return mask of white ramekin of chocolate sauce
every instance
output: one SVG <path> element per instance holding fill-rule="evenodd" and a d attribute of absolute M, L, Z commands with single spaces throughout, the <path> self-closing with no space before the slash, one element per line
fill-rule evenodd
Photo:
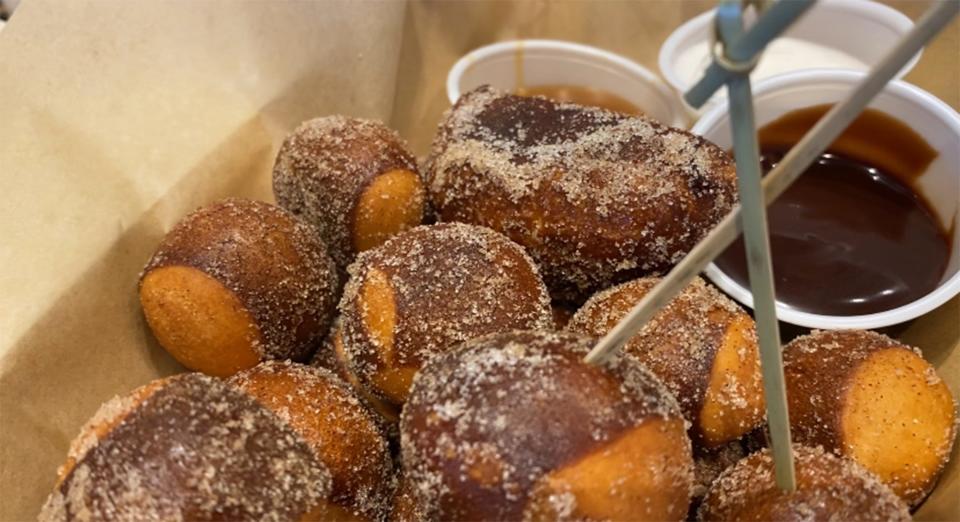
<path fill-rule="evenodd" d="M 878 328 L 905 322 L 936 308 L 960 292 L 960 114 L 924 90 L 898 80 L 888 85 L 869 107 L 785 193 L 767 208 L 779 318 L 787 323 L 821 329 Z M 769 170 L 828 108 L 845 97 L 866 74 L 852 71 L 816 70 L 784 74 L 757 83 L 753 92 L 762 162 Z M 706 269 L 707 277 L 744 305 L 753 306 L 741 244 L 739 240 Z M 724 147 L 732 146 L 726 106 L 717 106 L 697 122 L 691 130 Z"/>
<path fill-rule="evenodd" d="M 543 95 L 554 99 L 601 107 L 626 113 L 643 114 L 670 126 L 686 128 L 689 122 L 677 96 L 651 71 L 624 57 L 598 48 L 569 42 L 552 40 L 513 40 L 481 47 L 464 55 L 449 71 L 447 79 L 447 94 L 451 103 L 455 103 L 460 94 L 486 84 L 502 90 L 524 95 Z"/>
<path fill-rule="evenodd" d="M 820 0 L 798 21 L 767 47 L 750 77 L 755 82 L 783 73 L 812 68 L 824 68 L 866 71 L 880 60 L 914 25 L 909 18 L 895 9 L 871 0 Z M 659 51 L 659 68 L 666 81 L 677 93 L 683 93 L 699 80 L 712 58 L 711 47 L 715 10 L 710 10 L 690 20 L 679 27 L 665 40 Z M 711 99 L 705 107 L 698 111 L 683 104 L 695 119 L 723 99 L 725 95 L 722 90 Z M 910 71 L 921 57 L 919 52 L 898 74 L 898 79 Z"/>

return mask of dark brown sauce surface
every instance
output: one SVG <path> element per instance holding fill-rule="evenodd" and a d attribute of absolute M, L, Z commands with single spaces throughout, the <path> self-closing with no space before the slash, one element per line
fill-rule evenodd
<path fill-rule="evenodd" d="M 875 313 L 907 304 L 935 289 L 944 274 L 950 254 L 951 237 L 923 199 L 909 185 L 924 172 L 938 154 L 920 136 L 900 122 L 878 111 L 868 109 L 793 185 L 768 208 L 770 240 L 777 297 L 780 302 L 803 311 L 843 316 Z M 831 107 L 818 106 L 789 113 L 759 130 L 763 171 L 770 171 L 796 141 Z M 739 239 L 715 261 L 719 267 L 743 286 L 749 287 L 743 240 Z"/>
<path fill-rule="evenodd" d="M 633 115 L 643 115 L 642 111 L 632 103 L 621 97 L 606 91 L 589 87 L 566 85 L 541 85 L 537 86 L 517 86 L 515 94 L 523 96 L 543 96 L 556 101 L 574 103 L 587 106 L 598 107 L 621 113 Z"/>

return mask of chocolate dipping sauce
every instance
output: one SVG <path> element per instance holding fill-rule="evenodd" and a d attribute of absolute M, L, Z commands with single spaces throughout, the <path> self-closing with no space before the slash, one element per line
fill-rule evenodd
<path fill-rule="evenodd" d="M 772 260 L 778 301 L 802 311 L 842 316 L 876 313 L 912 302 L 936 288 L 946 270 L 952 239 L 924 199 L 910 187 L 938 155 L 922 138 L 904 124 L 876 110 L 866 110 L 795 183 L 768 208 Z M 789 113 L 759 130 L 762 168 L 767 173 L 831 106 L 822 105 Z M 749 284 L 742 236 L 715 261 L 719 268 L 747 288 Z"/>

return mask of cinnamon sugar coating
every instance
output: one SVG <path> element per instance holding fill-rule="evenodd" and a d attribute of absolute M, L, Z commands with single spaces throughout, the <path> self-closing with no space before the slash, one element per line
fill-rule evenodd
<path fill-rule="evenodd" d="M 285 361 L 269 361 L 231 377 L 230 381 L 278 415 L 304 439 L 331 473 L 332 487 L 329 500 L 334 505 L 329 509 L 340 509 L 359 519 L 375 521 L 385 517 L 390 499 L 393 473 L 392 462 L 383 426 L 379 418 L 366 408 L 346 383 L 327 370 Z"/>
<path fill-rule="evenodd" d="M 795 445 L 793 450 L 797 482 L 797 490 L 786 493 L 776 485 L 772 457 L 768 449 L 752 454 L 721 474 L 711 487 L 699 509 L 698 518 L 701 522 L 722 521 L 808 521 L 812 520 L 905 521 L 911 520 L 908 508 L 895 494 L 872 475 L 851 460 L 838 457 L 818 447 Z"/>
<path fill-rule="evenodd" d="M 661 379 L 677 399 L 686 417 L 693 425 L 692 434 L 698 445 L 716 446 L 738 438 L 760 424 L 764 417 L 764 405 L 757 338 L 753 321 L 746 312 L 724 295 L 698 277 L 664 307 L 624 345 L 624 353 L 635 356 Z M 567 330 L 601 337 L 612 329 L 661 279 L 656 277 L 647 277 L 626 282 L 595 294 L 580 308 L 567 325 Z M 716 423 L 702 417 L 704 410 L 724 419 L 725 429 L 712 431 L 708 427 Z M 727 350 L 726 356 L 735 361 L 726 368 L 716 368 L 720 350 Z M 709 397 L 712 401 L 712 408 L 704 409 Z"/>
<path fill-rule="evenodd" d="M 258 334 L 253 347 L 261 360 L 274 359 L 306 360 L 326 334 L 335 311 L 338 283 L 335 267 L 315 229 L 279 207 L 258 201 L 229 198 L 199 209 L 184 218 L 167 234 L 141 274 L 141 281 L 154 270 L 166 267 L 184 266 L 199 270 L 218 282 L 235 295 L 254 320 L 253 327 Z"/>
<path fill-rule="evenodd" d="M 350 277 L 340 304 L 343 347 L 349 369 L 370 392 L 382 400 L 397 405 L 403 404 L 412 374 L 432 357 L 448 350 L 459 343 L 481 335 L 521 328 L 551 329 L 552 321 L 548 295 L 534 263 L 520 247 L 503 236 L 487 228 L 458 223 L 449 223 L 417 227 L 394 237 L 378 248 L 361 253 L 349 269 Z"/>
<path fill-rule="evenodd" d="M 659 273 L 677 263 L 736 203 L 736 179 L 732 160 L 721 148 L 686 131 L 670 128 L 649 119 L 535 97 L 521 97 L 482 87 L 463 95 L 440 124 L 425 171 L 429 199 L 441 221 L 459 221 L 488 226 L 503 233 L 526 248 L 541 267 L 544 278 L 555 299 L 582 300 L 592 292 L 640 275 Z"/>
<path fill-rule="evenodd" d="M 169 378 L 87 451 L 48 499 L 40 515 L 41 520 L 297 520 L 323 504 L 330 491 L 330 474 L 305 442 L 288 426 L 252 398 L 220 380 L 197 373 L 189 373 Z"/>
<path fill-rule="evenodd" d="M 316 227 L 338 267 L 345 268 L 357 254 L 353 234 L 357 211 L 356 204 L 362 192 L 376 176 L 394 170 L 404 170 L 417 174 L 417 164 L 406 143 L 398 134 L 378 121 L 334 115 L 306 120 L 287 136 L 280 149 L 273 170 L 273 189 L 278 204 Z M 414 206 L 410 212 L 422 215 L 424 202 L 422 196 L 396 202 L 397 206 Z"/>
<path fill-rule="evenodd" d="M 477 338 L 431 360 L 416 376 L 410 398 L 401 415 L 401 444 L 405 477 L 418 506 L 433 520 L 520 520 L 527 516 L 567 519 L 578 515 L 578 501 L 600 496 L 603 504 L 622 503 L 635 520 L 675 517 L 678 521 L 686 514 L 692 478 L 690 447 L 677 403 L 658 379 L 632 358 L 621 357 L 604 366 L 590 366 L 581 360 L 596 339 L 571 333 L 519 331 Z M 590 473 L 598 468 L 583 465 L 595 458 L 608 458 L 607 452 L 648 424 L 661 427 L 645 435 L 679 444 L 668 454 L 618 452 L 613 458 L 626 462 L 627 473 Z M 650 497 L 631 495 L 618 489 L 635 474 L 651 473 L 656 486 Z M 587 483 L 568 491 L 562 487 L 549 493 L 552 486 L 565 483 L 566 472 L 577 476 L 580 468 Z M 651 503 L 671 498 L 673 510 L 649 512 Z"/>
<path fill-rule="evenodd" d="M 786 345 L 783 352 L 784 371 L 793 440 L 803 444 L 822 445 L 825 449 L 850 458 L 874 474 L 910 505 L 918 505 L 934 487 L 949 460 L 958 430 L 957 402 L 933 366 L 924 359 L 919 349 L 905 345 L 883 334 L 861 330 L 817 331 L 795 339 Z"/>

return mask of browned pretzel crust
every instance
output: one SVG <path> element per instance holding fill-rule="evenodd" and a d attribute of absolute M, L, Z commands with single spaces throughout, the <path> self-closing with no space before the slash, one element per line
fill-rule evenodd
<path fill-rule="evenodd" d="M 524 246 L 540 265 L 547 285 L 556 299 L 582 300 L 594 291 L 636 276 L 660 272 L 679 261 L 730 209 L 736 200 L 735 170 L 730 157 L 718 147 L 693 134 L 646 119 L 598 109 L 503 93 L 484 86 L 462 96 L 440 125 L 425 172 L 429 198 L 441 220 L 473 223 L 497 229 Z"/>
<path fill-rule="evenodd" d="M 157 386 L 117 423 L 78 456 L 77 462 L 48 499 L 41 514 L 40 520 L 296 520 L 324 506 L 330 490 L 330 474 L 308 446 L 296 433 L 251 397 L 218 379 L 195 373 L 171 377 Z M 123 402 L 112 402 L 104 407 L 115 408 Z"/>

